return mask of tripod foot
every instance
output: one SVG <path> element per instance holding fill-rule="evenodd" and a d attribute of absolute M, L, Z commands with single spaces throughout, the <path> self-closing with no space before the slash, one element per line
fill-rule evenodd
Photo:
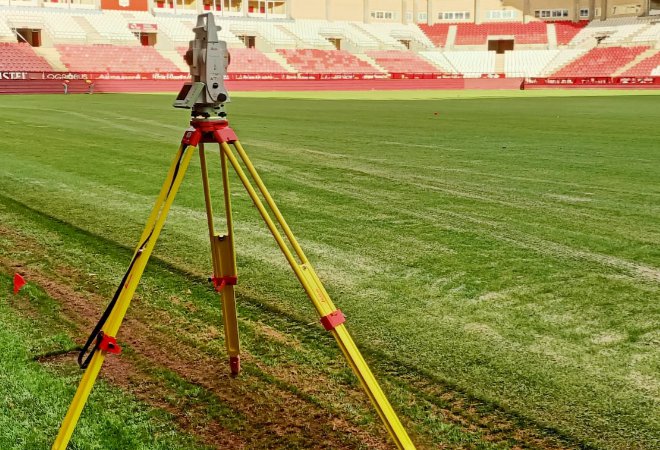
<path fill-rule="evenodd" d="M 231 371 L 232 376 L 236 376 L 239 374 L 240 370 L 240 356 L 234 356 L 229 358 L 230 369 Z"/>

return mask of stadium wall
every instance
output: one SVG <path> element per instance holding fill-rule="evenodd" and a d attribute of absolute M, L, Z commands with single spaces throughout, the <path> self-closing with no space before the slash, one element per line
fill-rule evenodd
<path fill-rule="evenodd" d="M 618 17 L 648 15 L 652 3 L 647 0 L 452 0 L 284 0 L 284 6 L 280 18 L 327 20 L 363 21 L 369 23 L 423 23 L 430 24 L 441 23 L 474 22 L 478 23 L 503 21 L 524 22 L 536 20 L 588 20 Z M 174 0 L 94 0 L 91 4 L 95 4 L 102 9 L 123 10 L 159 11 L 163 13 L 177 13 L 180 3 Z M 205 3 L 217 3 L 221 0 L 193 0 L 183 5 L 183 13 L 205 12 Z M 258 17 L 260 11 L 249 10 L 249 1 L 230 0 L 238 5 L 239 12 L 232 11 L 231 16 Z M 567 15 L 555 16 L 537 16 L 536 11 L 558 11 L 567 11 Z M 469 13 L 469 18 L 445 18 L 444 13 Z M 40 3 L 58 6 L 62 4 L 61 0 L 41 0 Z M 587 15 L 581 15 L 579 11 L 586 11 Z"/>
<path fill-rule="evenodd" d="M 461 90 L 466 89 L 501 90 L 569 88 L 629 89 L 660 89 L 660 77 L 598 77 L 584 78 L 576 77 L 554 78 L 484 78 L 480 79 L 462 78 L 376 79 L 367 79 L 357 77 L 345 79 L 233 79 L 226 82 L 228 89 L 235 92 L 246 91 L 332 91 L 403 90 Z M 22 75 L 11 78 L 5 73 L 0 73 L 0 94 L 25 94 L 64 93 L 65 83 L 68 94 L 89 93 L 90 89 L 88 74 L 59 74 L 53 73 L 51 77 L 41 77 L 36 74 L 32 77 Z M 140 76 L 127 76 L 123 79 L 113 78 L 93 78 L 93 93 L 119 93 L 178 92 L 186 77 L 156 80 Z"/>

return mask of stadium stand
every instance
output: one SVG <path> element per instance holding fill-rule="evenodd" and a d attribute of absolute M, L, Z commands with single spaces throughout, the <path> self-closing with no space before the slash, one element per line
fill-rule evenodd
<path fill-rule="evenodd" d="M 228 71 L 234 74 L 301 73 L 343 74 L 410 73 L 459 74 L 469 78 L 477 78 L 503 72 L 506 77 L 614 77 L 618 76 L 643 77 L 659 74 L 660 68 L 658 52 L 660 40 L 660 24 L 657 17 L 627 17 L 589 21 L 541 21 L 519 22 L 501 21 L 442 23 L 433 25 L 378 21 L 356 22 L 337 20 L 302 19 L 292 20 L 281 14 L 270 18 L 256 10 L 246 14 L 217 10 L 217 23 L 222 26 L 220 37 L 228 43 L 234 57 Z M 191 38 L 197 14 L 187 6 L 182 10 L 172 1 L 163 2 L 155 11 L 99 10 L 92 4 L 56 3 L 8 6 L 0 1 L 0 42 L 11 42 L 15 47 L 18 29 L 38 30 L 37 45 L 44 45 L 35 51 L 26 46 L 20 47 L 25 61 L 20 70 L 62 70 L 104 72 L 178 72 L 188 70 L 180 57 Z M 491 39 L 513 40 L 514 50 L 508 50 L 509 43 L 497 48 L 505 54 L 486 51 Z M 6 65 L 17 67 L 18 47 L 2 49 Z M 150 35 L 139 36 L 143 26 Z"/>
<path fill-rule="evenodd" d="M 553 74 L 568 64 L 586 53 L 589 49 L 583 48 L 574 49 L 566 48 L 558 52 L 554 58 L 550 60 L 543 70 L 539 74 L 540 77 L 547 77 Z"/>
<path fill-rule="evenodd" d="M 455 45 L 483 45 L 487 43 L 489 36 L 512 36 L 517 44 L 548 44 L 547 27 L 544 22 L 517 23 L 511 22 L 504 22 L 502 23 L 485 23 L 481 24 L 467 23 L 456 24 L 457 32 Z"/>
<path fill-rule="evenodd" d="M 630 63 L 638 56 L 647 50 L 649 47 L 601 47 L 593 49 L 553 74 L 553 76 L 560 77 L 580 76 L 589 77 L 606 77 L 614 75 L 617 70 Z"/>
<path fill-rule="evenodd" d="M 183 21 L 179 18 L 171 17 L 156 16 L 155 18 L 158 29 L 164 33 L 172 42 L 179 44 L 190 42 L 193 25 L 191 21 L 184 25 Z"/>
<path fill-rule="evenodd" d="M 423 59 L 415 53 L 410 51 L 392 50 L 383 50 L 379 51 L 370 51 L 365 54 L 371 58 L 381 67 L 390 73 L 435 73 L 442 72 L 439 68 L 428 62 Z"/>
<path fill-rule="evenodd" d="M 190 41 L 192 34 L 192 30 L 195 24 L 195 17 L 175 17 L 160 15 L 155 16 L 156 25 L 176 46 Z M 221 29 L 218 34 L 221 39 L 226 41 L 229 46 L 243 46 L 242 42 L 235 34 L 231 32 L 229 24 L 227 20 L 216 19 L 217 23 L 221 25 Z"/>
<path fill-rule="evenodd" d="M 557 44 L 561 46 L 568 45 L 573 39 L 589 22 L 587 21 L 572 22 L 568 21 L 560 21 L 553 23 L 555 27 L 557 39 Z"/>
<path fill-rule="evenodd" d="M 228 69 L 228 73 L 285 73 L 289 71 L 277 62 L 272 60 L 260 51 L 256 49 L 238 48 L 234 48 L 230 50 L 231 58 L 231 63 Z"/>
<path fill-rule="evenodd" d="M 655 54 L 643 60 L 627 70 L 620 76 L 649 76 L 656 75 L 660 74 L 660 51 L 657 51 Z"/>
<path fill-rule="evenodd" d="M 424 51 L 419 54 L 428 60 L 437 67 L 444 73 L 458 74 L 459 72 L 445 56 L 445 52 L 435 51 Z"/>
<path fill-rule="evenodd" d="M 304 50 L 279 49 L 278 53 L 285 57 L 288 63 L 301 73 L 317 73 L 324 74 L 331 73 L 335 74 L 376 73 L 380 71 L 366 62 L 347 52 L 338 50 L 303 49 Z"/>
<path fill-rule="evenodd" d="M 505 73 L 507 77 L 535 77 L 540 76 L 546 66 L 556 57 L 560 50 L 518 50 L 505 52 Z"/>
<path fill-rule="evenodd" d="M 228 19 L 217 20 L 224 27 L 229 31 L 236 36 L 246 35 L 259 37 L 265 41 L 271 49 L 282 48 L 296 48 L 296 39 L 288 33 L 282 30 L 279 26 L 279 22 L 257 21 L 243 21 Z"/>
<path fill-rule="evenodd" d="M 84 16 L 83 20 L 86 20 L 103 39 L 112 43 L 126 41 L 137 43 L 135 35 L 129 30 L 127 21 L 118 11 L 106 11 L 102 14 L 96 14 Z"/>
<path fill-rule="evenodd" d="M 245 48 L 230 48 L 231 62 L 228 68 L 228 73 L 247 73 L 251 74 L 272 73 L 288 73 L 289 71 L 277 62 L 269 58 L 262 52 L 253 48 L 249 49 Z M 187 47 L 181 47 L 176 50 L 183 57 L 187 51 Z"/>
<path fill-rule="evenodd" d="M 631 40 L 636 43 L 656 43 L 660 41 L 660 22 L 651 24 L 646 28 L 637 34 Z"/>
<path fill-rule="evenodd" d="M 450 65 L 459 73 L 463 74 L 467 78 L 478 78 L 486 74 L 495 74 L 495 63 L 496 53 L 492 51 L 454 51 L 444 53 L 445 58 L 449 61 Z"/>
<path fill-rule="evenodd" d="M 173 62 L 165 58 L 152 47 L 132 46 L 117 46 L 109 44 L 89 45 L 73 45 L 61 44 L 56 47 L 60 53 L 62 61 L 70 71 L 95 72 L 178 72 L 179 70 Z"/>
<path fill-rule="evenodd" d="M 628 17 L 626 18 L 620 18 L 610 19 L 603 21 L 594 21 L 590 23 L 579 32 L 573 39 L 570 44 L 574 47 L 585 45 L 589 45 L 604 44 L 609 45 L 626 43 L 630 37 L 636 34 L 642 33 L 651 26 L 650 21 L 639 18 Z"/>
<path fill-rule="evenodd" d="M 420 28 L 432 42 L 436 46 L 441 48 L 445 47 L 447 43 L 447 39 L 449 32 L 450 24 L 435 24 L 431 25 L 425 24 L 419 24 Z"/>
<path fill-rule="evenodd" d="M 14 34 L 8 24 L 6 20 L 0 20 L 0 42 L 16 42 L 16 38 Z"/>
<path fill-rule="evenodd" d="M 300 46 L 307 48 L 328 49 L 334 49 L 335 47 L 324 37 L 319 34 L 319 28 L 317 22 L 303 20 L 280 25 L 296 38 Z"/>
<path fill-rule="evenodd" d="M 381 48 L 377 40 L 365 32 L 345 21 L 337 22 L 332 22 L 322 21 L 319 26 L 320 34 L 327 37 L 336 37 L 340 36 L 347 40 L 355 47 L 363 51 Z"/>
<path fill-rule="evenodd" d="M 26 8 L 20 8 L 13 8 L 2 11 L 7 23 L 10 27 L 24 26 L 29 25 L 35 28 L 45 30 L 57 42 L 87 42 L 87 33 L 76 21 L 69 11 L 52 9 Z M 100 11 L 95 14 L 101 14 Z"/>
<path fill-rule="evenodd" d="M 422 49 L 427 49 L 434 48 L 434 44 L 423 32 L 417 25 L 407 25 L 396 23 L 367 23 L 355 22 L 353 25 L 368 35 L 379 41 L 379 45 L 384 49 L 407 49 L 407 47 L 402 41 L 407 42 Z"/>
<path fill-rule="evenodd" d="M 30 45 L 22 43 L 0 43 L 0 71 L 53 71 L 52 67 L 48 64 L 46 60 L 36 54 Z"/>

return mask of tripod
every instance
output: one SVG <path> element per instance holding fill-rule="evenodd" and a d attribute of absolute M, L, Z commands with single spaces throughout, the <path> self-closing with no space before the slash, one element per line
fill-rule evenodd
<path fill-rule="evenodd" d="M 122 353 L 116 337 L 138 284 L 164 224 L 169 210 L 183 179 L 194 152 L 198 146 L 211 249 L 213 269 L 212 281 L 215 289 L 221 294 L 225 339 L 231 373 L 237 375 L 240 370 L 240 350 L 234 287 L 237 281 L 229 180 L 229 164 L 233 168 L 302 286 L 319 314 L 321 324 L 332 333 L 344 355 L 370 399 L 398 449 L 415 449 L 413 444 L 345 327 L 345 316 L 334 305 L 234 132 L 225 119 L 215 118 L 192 119 L 190 128 L 185 131 L 181 144 L 171 165 L 128 268 L 114 296 L 84 346 L 77 360 L 85 371 L 52 448 L 54 450 L 65 450 L 107 354 Z M 215 230 L 204 143 L 219 143 L 227 233 L 218 235 Z M 249 178 L 253 180 L 266 205 L 262 201 Z M 239 162 L 239 157 L 247 171 L 247 175 Z"/>

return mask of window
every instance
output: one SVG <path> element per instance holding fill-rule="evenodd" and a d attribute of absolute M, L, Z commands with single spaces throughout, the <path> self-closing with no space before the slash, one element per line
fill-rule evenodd
<path fill-rule="evenodd" d="M 396 18 L 395 13 L 394 13 L 390 11 L 372 11 L 370 14 L 371 17 L 377 19 L 386 19 L 391 20 Z"/>
<path fill-rule="evenodd" d="M 468 11 L 461 11 L 457 12 L 439 12 L 438 15 L 438 19 L 441 20 L 462 20 L 469 19 L 470 17 L 470 12 Z"/>
<path fill-rule="evenodd" d="M 418 21 L 422 22 L 427 21 L 427 13 L 425 12 L 421 12 L 419 13 L 418 14 Z"/>
<path fill-rule="evenodd" d="M 516 15 L 516 11 L 514 10 L 491 10 L 487 12 L 487 19 L 514 19 Z"/>
<path fill-rule="evenodd" d="M 581 10 L 580 8 L 579 14 L 580 18 L 588 18 L 589 16 L 589 9 L 587 8 L 582 8 Z"/>
<path fill-rule="evenodd" d="M 535 10 L 535 18 L 554 18 L 556 19 L 561 18 L 569 18 L 569 9 L 554 9 L 552 10 Z"/>

